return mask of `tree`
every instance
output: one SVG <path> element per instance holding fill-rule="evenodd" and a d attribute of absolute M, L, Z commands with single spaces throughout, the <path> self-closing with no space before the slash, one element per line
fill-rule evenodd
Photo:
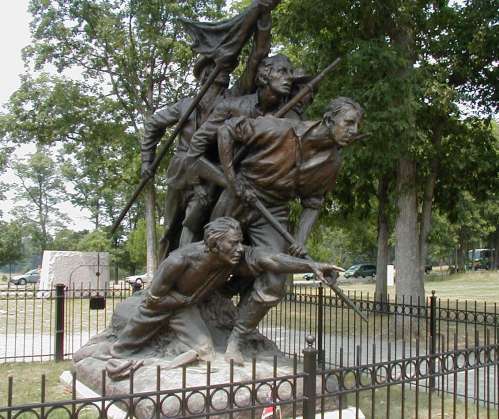
<path fill-rule="evenodd" d="M 131 192 L 132 185 L 138 178 L 138 145 L 135 138 L 127 131 L 129 126 L 125 121 L 125 115 L 116 102 L 109 98 L 96 96 L 93 88 L 87 84 L 45 74 L 41 74 L 36 77 L 24 76 L 20 87 L 12 96 L 7 105 L 8 112 L 0 118 L 0 132 L 3 138 L 15 144 L 25 144 L 34 143 L 53 147 L 61 164 L 61 171 L 65 179 L 72 183 L 66 194 L 75 206 L 88 210 L 97 229 L 102 224 L 111 222 L 120 210 L 119 205 Z M 130 216 L 132 222 L 139 212 L 141 207 Z M 133 163 L 124 165 L 123 161 Z"/>
<path fill-rule="evenodd" d="M 142 121 L 165 103 L 172 103 L 191 91 L 188 66 L 192 61 L 192 54 L 186 43 L 177 17 L 181 15 L 190 18 L 219 17 L 222 1 L 195 1 L 169 2 L 157 1 L 139 2 L 128 0 L 71 1 L 59 0 L 48 2 L 40 0 L 32 0 L 30 6 L 33 17 L 33 44 L 26 49 L 26 56 L 39 67 L 52 62 L 60 71 L 72 67 L 79 67 L 87 80 L 97 79 L 102 82 L 101 95 L 112 94 L 126 114 L 135 139 L 139 141 Z M 154 271 L 156 262 L 155 215 L 155 190 L 151 187 L 144 193 L 148 231 L 147 239 L 148 257 L 148 271 Z"/>
<path fill-rule="evenodd" d="M 11 273 L 11 265 L 14 263 L 19 262 L 23 255 L 23 245 L 22 240 L 23 236 L 22 231 L 22 226 L 16 221 L 8 222 L 0 221 L 0 266 L 9 264 L 9 273 Z"/>
<path fill-rule="evenodd" d="M 357 208 L 368 208 L 371 198 L 377 194 L 379 201 L 379 247 L 387 246 L 386 222 L 388 218 L 385 209 L 390 207 L 390 191 L 394 189 L 395 215 L 395 256 L 397 268 L 397 294 L 415 298 L 424 296 L 423 277 L 427 238 L 431 228 L 431 209 L 435 204 L 434 193 L 447 178 L 439 165 L 452 140 L 468 131 L 459 121 L 462 116 L 454 104 L 468 99 L 471 91 L 480 96 L 480 102 L 493 109 L 495 67 L 492 41 L 497 37 L 493 29 L 497 22 L 497 14 L 491 2 L 469 2 L 463 5 L 445 2 L 398 2 L 394 1 L 326 2 L 318 6 L 315 1 L 290 1 L 280 7 L 277 22 L 280 38 L 287 53 L 304 60 L 308 68 L 315 72 L 340 55 L 344 57 L 343 64 L 323 86 L 311 110 L 313 115 L 331 97 L 339 94 L 356 98 L 366 109 L 366 130 L 373 134 L 363 147 L 354 148 L 347 156 L 333 197 L 354 214 Z M 467 164 L 480 162 L 477 158 L 484 141 L 470 145 L 462 159 Z M 386 249 L 379 249 L 378 265 L 385 265 Z M 479 65 L 467 65 L 471 53 L 479 59 Z"/>
<path fill-rule="evenodd" d="M 140 219 L 135 228 L 129 235 L 125 247 L 127 251 L 130 256 L 130 262 L 135 266 L 140 269 L 146 266 L 147 251 L 146 246 L 146 226 L 145 219 Z"/>
<path fill-rule="evenodd" d="M 76 231 L 66 228 L 62 228 L 57 231 L 54 235 L 53 239 L 50 245 L 50 250 L 73 251 L 77 250 L 79 243 L 89 232 L 85 230 L 81 231 Z"/>
<path fill-rule="evenodd" d="M 48 247 L 51 239 L 49 228 L 59 225 L 67 219 L 56 206 L 61 200 L 64 187 L 62 180 L 55 162 L 49 157 L 47 149 L 39 147 L 37 151 L 29 156 L 23 161 L 12 162 L 11 165 L 13 172 L 18 179 L 19 188 L 15 195 L 17 199 L 24 203 L 16 207 L 13 212 L 20 218 L 36 226 L 37 238 L 40 254 Z"/>

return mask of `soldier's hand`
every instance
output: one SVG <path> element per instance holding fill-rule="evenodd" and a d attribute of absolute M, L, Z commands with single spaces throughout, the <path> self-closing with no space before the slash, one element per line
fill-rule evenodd
<path fill-rule="evenodd" d="M 249 206 L 253 206 L 253 205 L 257 198 L 255 193 L 250 187 L 240 180 L 236 180 L 234 184 L 234 190 L 237 197 L 241 200 L 244 205 Z"/>
<path fill-rule="evenodd" d="M 312 270 L 316 276 L 317 279 L 323 282 L 326 282 L 332 285 L 336 284 L 336 276 L 337 278 L 336 272 L 344 272 L 344 269 L 335 265 L 327 263 L 317 263 L 312 265 Z"/>
<path fill-rule="evenodd" d="M 295 257 L 304 258 L 307 256 L 307 252 L 306 248 L 303 245 L 297 243 L 291 244 L 288 249 L 288 251 L 290 255 Z"/>
<path fill-rule="evenodd" d="M 151 177 L 153 174 L 151 167 L 151 162 L 145 161 L 143 161 L 141 167 L 141 174 L 142 178 L 149 177 Z"/>

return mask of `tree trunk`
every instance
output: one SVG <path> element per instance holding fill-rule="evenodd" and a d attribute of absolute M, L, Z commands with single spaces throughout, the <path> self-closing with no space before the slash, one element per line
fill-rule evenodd
<path fill-rule="evenodd" d="M 428 244 L 427 239 L 431 229 L 432 207 L 435 185 L 438 168 L 438 161 L 435 157 L 431 163 L 430 173 L 425 186 L 423 201 L 422 213 L 420 225 L 419 250 L 419 270 L 421 283 L 424 284 L 424 278 L 427 254 L 428 252 Z"/>
<path fill-rule="evenodd" d="M 156 271 L 157 265 L 157 243 L 156 230 L 155 207 L 155 189 L 153 180 L 151 180 L 144 190 L 145 209 L 146 231 L 147 263 L 147 272 L 152 274 Z"/>
<path fill-rule="evenodd" d="M 395 231 L 396 240 L 395 255 L 396 281 L 397 297 L 408 302 L 411 298 L 415 304 L 420 297 L 422 302 L 424 295 L 424 285 L 421 280 L 419 260 L 418 220 L 417 205 L 416 174 L 416 162 L 410 159 L 402 158 L 398 161 L 397 182 L 397 208 L 398 212 L 396 220 Z"/>
<path fill-rule="evenodd" d="M 387 174 L 380 179 L 378 187 L 378 200 L 379 204 L 378 211 L 378 227 L 376 275 L 376 301 L 387 301 L 387 267 L 389 255 L 388 242 L 389 235 L 388 216 L 388 212 L 387 208 L 388 204 L 388 191 L 389 179 Z"/>
<path fill-rule="evenodd" d="M 497 227 L 495 233 L 495 244 L 494 248 L 495 250 L 494 263 L 492 267 L 493 270 L 499 270 L 499 227 Z"/>
<path fill-rule="evenodd" d="M 465 245 L 464 240 L 460 237 L 458 246 L 457 251 L 457 271 L 460 272 L 464 272 L 465 270 Z"/>

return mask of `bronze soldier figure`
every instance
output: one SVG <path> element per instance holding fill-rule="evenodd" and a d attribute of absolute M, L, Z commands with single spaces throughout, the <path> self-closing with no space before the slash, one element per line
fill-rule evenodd
<path fill-rule="evenodd" d="M 227 98 L 219 103 L 209 117 L 196 132 L 191 140 L 187 157 L 190 167 L 200 157 L 205 155 L 216 147 L 217 141 L 217 130 L 230 118 L 242 116 L 253 118 L 277 111 L 287 99 L 295 83 L 303 81 L 307 77 L 301 73 L 296 78 L 292 64 L 286 56 L 278 54 L 262 60 L 258 68 L 256 76 L 256 92 L 245 96 Z M 286 117 L 300 120 L 300 115 L 293 110 Z"/>
<path fill-rule="evenodd" d="M 215 290 L 224 285 L 232 274 L 237 274 L 239 278 L 252 279 L 268 272 L 283 273 L 313 272 L 319 276 L 327 276 L 333 271 L 343 270 L 331 264 L 308 261 L 272 251 L 271 249 L 242 246 L 242 232 L 239 224 L 234 218 L 222 217 L 207 224 L 204 230 L 204 241 L 190 244 L 172 252 L 160 265 L 152 281 L 150 288 L 146 290 L 142 302 L 138 305 L 137 312 L 130 315 L 128 322 L 109 352 L 115 358 L 126 358 L 145 347 L 150 339 L 162 328 L 166 325 L 176 334 L 177 338 L 191 350 L 172 361 L 170 368 L 198 359 L 210 360 L 214 353 L 214 345 L 209 331 L 196 304 L 206 299 Z"/>
<path fill-rule="evenodd" d="M 218 131 L 218 142 L 221 162 L 230 187 L 224 191 L 214 211 L 213 216 L 230 215 L 241 221 L 252 246 L 262 246 L 270 248 L 277 252 L 289 252 L 295 255 L 305 255 L 304 243 L 317 218 L 324 199 L 324 194 L 333 188 L 341 163 L 341 148 L 350 144 L 357 132 L 363 112 L 359 104 L 350 99 L 341 97 L 331 102 L 321 121 L 305 122 L 288 119 L 280 119 L 269 116 L 252 119 L 245 117 L 234 118 L 228 121 Z M 272 306 L 278 304 L 285 291 L 286 275 L 266 272 L 256 278 L 249 295 L 245 296 L 239 309 L 239 317 L 229 340 L 226 357 L 242 363 L 242 356 L 239 349 L 241 336 L 251 332 Z M 286 242 L 259 212 L 250 208 L 255 196 L 264 204 L 276 220 L 287 228 L 289 214 L 288 205 L 290 200 L 300 198 L 303 210 L 296 235 L 297 245 L 289 249 Z M 234 151 L 238 143 L 247 146 L 247 154 L 240 164 L 237 175 L 234 166 Z"/>

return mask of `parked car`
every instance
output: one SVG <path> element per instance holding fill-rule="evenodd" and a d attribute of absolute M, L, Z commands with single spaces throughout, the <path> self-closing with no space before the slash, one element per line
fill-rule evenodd
<path fill-rule="evenodd" d="M 495 249 L 475 249 L 468 251 L 468 261 L 467 268 L 471 270 L 486 269 L 491 269 L 491 261 L 494 260 L 495 254 Z"/>
<path fill-rule="evenodd" d="M 344 276 L 345 278 L 356 277 L 363 277 L 361 278 L 370 277 L 374 277 L 376 274 L 376 266 L 371 264 L 358 264 L 350 267 L 345 271 Z"/>
<path fill-rule="evenodd" d="M 148 273 L 143 273 L 141 274 L 129 276 L 125 278 L 126 282 L 133 286 L 138 286 L 142 287 L 152 279 L 152 276 Z"/>
<path fill-rule="evenodd" d="M 9 282 L 15 285 L 25 285 L 29 283 L 38 283 L 40 280 L 40 270 L 36 269 L 33 269 L 21 275 L 17 275 L 12 277 Z"/>
<path fill-rule="evenodd" d="M 305 273 L 303 276 L 303 280 L 310 281 L 314 281 L 315 279 L 315 274 L 311 273 Z"/>

